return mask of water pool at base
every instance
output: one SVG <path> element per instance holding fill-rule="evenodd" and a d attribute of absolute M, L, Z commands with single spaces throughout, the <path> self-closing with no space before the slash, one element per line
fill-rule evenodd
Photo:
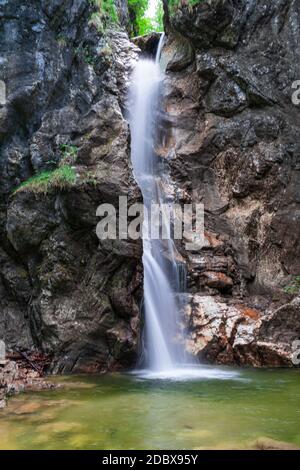
<path fill-rule="evenodd" d="M 142 375 L 111 374 L 105 376 L 53 378 L 66 385 L 63 389 L 24 394 L 11 398 L 6 409 L 0 412 L 0 449 L 7 449 L 248 449 L 255 448 L 258 439 L 269 438 L 293 444 L 300 447 L 300 370 L 267 370 L 212 368 L 207 367 L 199 376 L 165 378 Z"/>

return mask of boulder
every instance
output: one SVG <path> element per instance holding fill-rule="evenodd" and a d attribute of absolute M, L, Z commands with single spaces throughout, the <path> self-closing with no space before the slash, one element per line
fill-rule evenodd
<path fill-rule="evenodd" d="M 192 347 L 211 361 L 252 365 L 292 365 L 292 346 L 298 334 L 299 308 L 293 298 L 299 294 L 299 288 L 290 289 L 299 275 L 300 244 L 299 167 L 299 113 L 292 101 L 293 83 L 300 77 L 299 9 L 295 2 L 261 0 L 257 2 L 221 0 L 204 0 L 193 5 L 181 2 L 175 6 L 164 0 L 165 24 L 167 34 L 161 60 L 166 70 L 164 98 L 165 119 L 169 127 L 163 150 L 180 204 L 203 203 L 205 213 L 205 232 L 214 234 L 212 241 L 206 236 L 202 250 L 191 252 L 185 251 L 185 239 L 179 248 L 187 266 L 187 291 L 195 301 L 191 306 L 197 325 Z"/>
<path fill-rule="evenodd" d="M 239 365 L 261 367 L 268 366 L 272 367 L 281 366 L 293 367 L 299 364 L 294 360 L 299 351 L 295 351 L 294 343 L 299 336 L 300 321 L 299 298 L 274 312 L 270 311 L 267 315 L 257 309 L 248 306 L 242 303 L 226 303 L 217 298 L 196 294 L 188 298 L 185 314 L 186 322 L 191 328 L 191 334 L 187 344 L 187 349 L 201 360 L 222 364 L 230 364 L 235 363 Z M 284 310 L 285 316 L 279 317 Z"/>

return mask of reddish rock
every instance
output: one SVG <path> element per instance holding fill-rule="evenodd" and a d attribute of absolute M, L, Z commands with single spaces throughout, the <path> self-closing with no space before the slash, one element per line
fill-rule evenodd
<path fill-rule="evenodd" d="M 219 240 L 213 233 L 206 231 L 204 233 L 204 237 L 205 239 L 208 243 L 210 247 L 215 249 L 224 245 L 223 241 Z"/>
<path fill-rule="evenodd" d="M 246 307 L 242 305 L 236 305 L 236 307 L 239 311 L 240 309 L 241 314 L 252 319 L 257 320 L 260 318 L 261 314 L 258 310 Z"/>
<path fill-rule="evenodd" d="M 210 296 L 203 296 L 195 294 L 189 297 L 189 305 L 185 313 L 187 322 L 191 327 L 192 332 L 187 344 L 188 351 L 202 359 L 221 364 L 236 364 L 246 366 L 250 365 L 255 367 L 270 366 L 276 367 L 287 366 L 294 366 L 295 351 L 293 345 L 300 330 L 299 314 L 300 300 L 296 298 L 289 304 L 264 314 L 243 304 L 229 305 Z"/>
<path fill-rule="evenodd" d="M 225 274 L 221 272 L 220 272 L 207 271 L 203 273 L 203 275 L 206 279 L 206 283 L 208 287 L 214 288 L 219 290 L 222 291 L 228 291 L 232 289 L 233 285 L 233 281 L 230 277 Z"/>
<path fill-rule="evenodd" d="M 24 366 L 24 363 L 17 362 L 10 360 L 5 360 L 0 366 L 0 409 L 6 407 L 6 397 L 15 394 L 26 391 L 38 391 L 46 389 L 51 389 L 60 387 L 62 385 L 49 382 L 42 377 L 37 371 L 30 367 L 28 368 Z"/>

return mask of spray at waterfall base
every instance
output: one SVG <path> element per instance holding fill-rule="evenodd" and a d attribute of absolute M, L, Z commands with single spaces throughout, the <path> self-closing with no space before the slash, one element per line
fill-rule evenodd
<path fill-rule="evenodd" d="M 100 242 L 130 239 L 135 240 L 142 239 L 144 248 L 143 261 L 144 267 L 147 271 L 144 275 L 144 314 L 145 322 L 142 357 L 138 374 L 145 378 L 152 378 L 181 380 L 219 376 L 221 373 L 205 368 L 195 368 L 196 362 L 189 348 L 189 334 L 186 313 L 187 304 L 185 298 L 185 260 L 177 250 L 175 240 L 186 251 L 200 251 L 205 244 L 204 229 L 204 204 L 187 204 L 183 205 L 167 203 L 152 203 L 148 205 L 141 204 L 128 205 L 127 197 L 121 195 L 118 207 L 108 204 L 103 204 L 98 207 L 96 215 L 101 218 L 95 229 Z M 147 346 L 149 354 L 153 355 L 151 360 L 145 360 Z M 149 334 L 149 321 L 152 328 Z M 154 344 L 150 343 L 153 338 Z"/>
<path fill-rule="evenodd" d="M 155 150 L 164 140 L 165 134 L 161 119 L 161 94 L 163 86 L 164 74 L 159 63 L 165 35 L 161 35 L 155 60 L 140 59 L 136 65 L 129 93 L 130 100 L 129 119 L 131 134 L 131 158 L 134 176 L 143 196 L 142 223 L 138 225 L 142 227 L 144 282 L 144 321 L 142 351 L 142 366 L 152 373 L 173 374 L 178 367 L 184 367 L 187 362 L 193 362 L 187 355 L 185 344 L 188 337 L 186 328 L 182 327 L 182 296 L 186 290 L 186 271 L 175 244 L 176 237 L 181 239 L 184 235 L 188 242 L 195 242 L 195 239 L 192 228 L 193 217 L 191 207 L 187 208 L 188 218 L 179 213 L 179 207 L 175 208 L 175 199 L 165 189 L 174 185 L 166 167 L 158 159 Z M 189 230 L 181 231 L 183 221 L 189 226 Z M 203 231 L 200 227 L 199 237 Z"/>
<path fill-rule="evenodd" d="M 186 251 L 199 251 L 204 245 L 204 205 L 199 203 L 195 204 L 184 204 L 182 207 L 180 204 L 160 203 L 151 203 L 150 207 L 142 203 L 138 203 L 128 206 L 128 200 L 126 196 L 120 196 L 118 208 L 111 204 L 106 203 L 101 205 L 97 208 L 96 215 L 101 218 L 96 227 L 96 233 L 100 241 L 107 240 L 125 240 L 129 239 L 134 240 L 183 240 Z"/>

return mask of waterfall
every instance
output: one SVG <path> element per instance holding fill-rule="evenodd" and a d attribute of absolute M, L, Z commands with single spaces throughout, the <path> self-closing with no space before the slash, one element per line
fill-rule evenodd
<path fill-rule="evenodd" d="M 180 307 L 179 300 L 183 287 L 182 265 L 177 261 L 176 250 L 173 240 L 153 239 L 147 236 L 149 229 L 149 221 L 145 216 L 143 227 L 144 302 L 145 323 L 144 342 L 145 350 L 144 365 L 147 370 L 158 372 L 165 372 L 180 368 L 186 361 L 183 332 L 180 323 L 179 313 Z M 172 197 L 162 189 L 170 182 L 168 174 L 161 160 L 155 152 L 155 147 L 158 142 L 160 107 L 160 93 L 164 76 L 160 68 L 159 61 L 164 39 L 163 34 L 159 43 L 155 60 L 141 58 L 137 64 L 133 76 L 133 83 L 131 89 L 131 100 L 130 121 L 132 141 L 132 149 L 131 153 L 134 175 L 143 195 L 144 207 L 150 213 L 152 203 L 159 204 L 172 204 Z"/>

